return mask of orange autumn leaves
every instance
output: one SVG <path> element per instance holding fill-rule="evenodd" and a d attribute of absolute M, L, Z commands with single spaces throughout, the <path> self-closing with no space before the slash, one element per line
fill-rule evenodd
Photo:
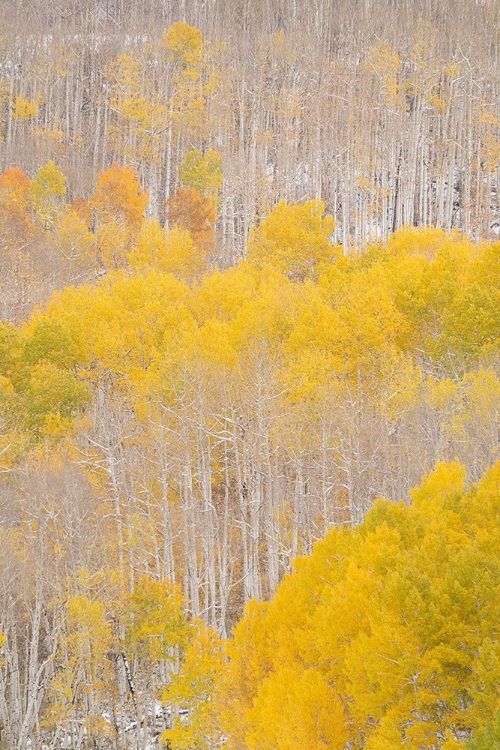
<path fill-rule="evenodd" d="M 219 156 L 213 151 L 204 156 L 198 152 L 187 152 L 183 185 L 167 200 L 165 208 L 167 223 L 164 227 L 153 217 L 145 218 L 150 196 L 141 186 L 134 169 L 116 164 L 99 174 L 93 195 L 87 200 L 80 198 L 69 204 L 66 200 L 66 178 L 53 162 L 49 162 L 38 170 L 36 177 L 32 180 L 18 167 L 6 170 L 0 177 L 0 237 L 13 258 L 20 253 L 30 258 L 32 253 L 37 254 L 35 260 L 43 255 L 40 248 L 48 244 L 47 256 L 56 255 L 59 262 L 58 272 L 67 284 L 100 273 L 130 267 L 135 269 L 149 267 L 173 273 L 188 281 L 200 277 L 214 248 L 217 198 L 221 177 Z"/>
<path fill-rule="evenodd" d="M 129 259 L 133 266 L 155 266 L 166 272 L 177 272 L 187 279 L 197 275 L 203 268 L 206 251 L 213 247 L 216 218 L 215 207 L 211 199 L 203 196 L 194 188 L 181 188 L 166 202 L 166 216 L 172 232 L 162 227 L 156 218 L 143 219 L 149 200 L 148 195 L 140 186 L 133 169 L 115 165 L 99 175 L 94 196 L 90 199 L 89 206 L 94 215 L 99 260 L 104 267 L 114 270 L 128 265 Z"/>

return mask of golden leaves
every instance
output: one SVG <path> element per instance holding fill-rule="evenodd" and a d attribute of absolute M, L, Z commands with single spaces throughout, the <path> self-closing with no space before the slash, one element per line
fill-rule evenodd
<path fill-rule="evenodd" d="M 498 618 L 498 548 L 491 543 L 499 534 L 489 523 L 498 509 L 498 463 L 473 490 L 464 493 L 464 468 L 457 464 L 441 464 L 413 493 L 414 505 L 408 506 L 379 501 L 368 514 L 364 524 L 348 531 L 333 530 L 308 559 L 304 559 L 293 576 L 283 581 L 274 600 L 268 606 L 249 605 L 230 646 L 228 674 L 223 677 L 219 712 L 231 747 L 272 748 L 288 749 L 305 743 L 320 747 L 344 748 L 346 742 L 357 743 L 362 736 L 364 747 L 384 749 L 431 744 L 455 748 L 464 728 L 482 727 L 497 705 L 497 686 L 491 675 L 484 680 L 486 651 L 496 660 L 488 646 Z"/>

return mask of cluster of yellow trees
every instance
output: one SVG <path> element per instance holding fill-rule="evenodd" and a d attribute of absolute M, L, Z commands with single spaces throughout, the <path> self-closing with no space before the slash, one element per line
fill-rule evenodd
<path fill-rule="evenodd" d="M 46 300 L 54 289 L 93 280 L 98 275 L 124 266 L 141 267 L 152 261 L 157 269 L 166 272 L 175 271 L 190 279 L 199 275 L 206 261 L 214 262 L 215 230 L 220 185 L 222 178 L 219 154 L 213 151 L 202 152 L 194 150 L 187 152 L 180 167 L 181 185 L 165 204 L 163 211 L 173 232 L 165 234 L 159 220 L 153 218 L 143 219 L 150 200 L 149 193 L 141 188 L 136 172 L 131 168 L 115 165 L 99 174 L 94 191 L 89 199 L 67 200 L 66 176 L 52 160 L 40 167 L 32 180 L 20 167 L 9 168 L 0 175 L 0 220 L 1 318 L 16 322 L 27 318 L 34 306 Z M 169 253 L 165 252 L 168 235 Z"/>
<path fill-rule="evenodd" d="M 32 302 L 0 326 L 0 630 L 4 635 L 0 668 L 0 745 L 22 749 L 41 740 L 76 748 L 117 747 L 164 738 L 179 747 L 203 747 L 224 737 L 236 747 L 284 749 L 286 742 L 379 749 L 412 743 L 417 747 L 455 747 L 474 733 L 494 736 L 499 669 L 496 641 L 498 470 L 464 493 L 463 472 L 475 483 L 498 458 L 500 287 L 500 246 L 436 229 L 404 228 L 360 254 L 347 255 L 332 239 L 335 223 L 320 201 L 278 205 L 251 230 L 244 258 L 227 270 L 214 270 L 213 218 L 219 196 L 220 166 L 217 154 L 192 151 L 184 158 L 182 187 L 165 208 L 167 224 L 143 216 L 148 199 L 132 169 L 116 166 L 101 172 L 89 201 L 66 202 L 64 174 L 50 161 L 31 180 L 18 168 L 0 175 L 1 233 L 7 252 L 25 258 L 27 268 L 35 262 L 60 271 L 52 298 L 31 312 Z M 399 500 L 442 460 L 463 464 L 443 466 L 415 493 L 412 507 L 380 502 L 364 518 L 377 497 Z M 217 635 L 228 637 L 248 601 L 273 598 L 271 605 L 250 604 L 225 653 Z M 314 543 L 326 536 L 311 558 L 300 559 L 294 575 L 279 584 L 297 556 L 311 553 Z"/>
<path fill-rule="evenodd" d="M 193 188 L 181 189 L 169 216 L 172 229 L 142 215 L 148 202 L 132 169 L 114 166 L 100 175 L 93 197 L 69 205 L 63 202 L 65 178 L 51 162 L 31 181 L 17 168 L 0 175 L 3 235 L 28 233 L 50 224 L 45 237 L 60 267 L 65 265 L 59 251 L 64 244 L 98 283 L 62 289 L 20 326 L 2 323 L 2 383 L 6 425 L 2 442 L 9 446 L 5 460 L 21 446 L 20 433 L 40 435 L 70 421 L 101 389 L 130 410 L 137 424 L 151 423 L 158 408 L 166 415 L 183 401 L 199 399 L 200 418 L 207 416 L 207 434 L 218 429 L 215 422 L 233 419 L 242 433 L 247 422 L 234 403 L 231 417 L 222 413 L 232 399 L 245 400 L 261 376 L 260 390 L 252 395 L 255 417 L 305 423 L 329 418 L 321 411 L 325 404 L 366 398 L 372 405 L 373 417 L 389 419 L 397 428 L 409 411 L 425 403 L 452 418 L 444 436 L 456 453 L 471 456 L 466 433 L 497 413 L 498 386 L 499 244 L 473 243 L 463 236 L 434 229 L 402 228 L 384 245 L 375 243 L 364 254 L 347 256 L 331 240 L 334 223 L 319 200 L 290 205 L 282 202 L 250 233 L 245 259 L 226 271 L 212 270 L 205 251 L 213 242 L 212 225 L 205 211 L 214 212 L 215 199 Z M 494 455 L 493 443 L 471 467 L 477 478 Z M 228 398 L 220 398 L 220 414 L 213 413 L 210 393 L 224 387 Z M 292 444 L 299 439 L 286 430 Z"/>
<path fill-rule="evenodd" d="M 30 15 L 21 3 L 4 3 L 0 41 L 0 193 L 0 750 L 153 748 L 162 743 L 180 750 L 299 750 L 392 750 L 399 747 L 487 750 L 500 745 L 499 554 L 500 293 L 498 59 L 499 0 L 451 0 L 279 1 L 207 0 L 38 0 Z"/>
<path fill-rule="evenodd" d="M 378 500 L 360 525 L 332 529 L 309 556 L 296 559 L 292 575 L 285 576 L 272 602 L 249 601 L 231 639 L 224 641 L 200 620 L 186 618 L 179 587 L 142 575 L 129 593 L 115 594 L 126 587 L 105 569 L 93 575 L 82 568 L 63 597 L 50 605 L 58 619 L 57 635 L 38 675 L 37 694 L 30 697 L 37 737 L 72 748 L 127 748 L 146 740 L 185 750 L 226 747 L 230 750 L 294 750 L 305 745 L 318 749 L 390 750 L 407 747 L 452 750 L 492 750 L 500 740 L 500 655 L 498 633 L 500 590 L 500 462 L 465 492 L 465 470 L 459 463 L 442 463 L 411 492 L 411 505 Z M 2 736 L 5 747 L 24 746 L 35 735 L 34 720 L 16 727 L 15 717 L 3 715 Z M 16 667 L 12 647 L 2 639 L 5 656 L 0 663 L 4 681 Z M 47 662 L 51 667 L 40 681 Z"/>
<path fill-rule="evenodd" d="M 294 574 L 285 579 L 271 603 L 250 602 L 227 647 L 229 660 L 222 676 L 216 711 L 231 748 L 290 750 L 294 748 L 364 748 L 372 750 L 403 748 L 495 748 L 499 741 L 500 682 L 498 629 L 500 582 L 499 527 L 500 463 L 490 470 L 477 486 L 464 493 L 464 470 L 459 464 L 441 464 L 412 493 L 412 505 L 377 501 L 360 527 L 333 530 L 315 548 L 311 557 L 297 559 Z M 474 741 L 466 744 L 472 729 Z"/>

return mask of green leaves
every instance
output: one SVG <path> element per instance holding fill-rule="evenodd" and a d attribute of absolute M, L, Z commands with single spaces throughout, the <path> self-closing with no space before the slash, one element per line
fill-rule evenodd
<path fill-rule="evenodd" d="M 78 381 L 72 373 L 66 370 L 62 370 L 50 362 L 42 362 L 33 369 L 25 395 L 28 415 L 27 427 L 39 431 L 45 427 L 52 429 L 56 425 L 69 421 L 76 413 L 80 411 L 88 400 L 90 395 L 87 386 L 83 383 Z"/>
<path fill-rule="evenodd" d="M 183 186 L 194 189 L 202 196 L 206 196 L 210 197 L 216 206 L 218 203 L 218 194 L 222 187 L 222 168 L 220 155 L 215 150 L 208 150 L 204 155 L 198 150 L 193 150 L 187 152 L 183 160 L 179 166 L 179 179 Z"/>
<path fill-rule="evenodd" d="M 482 731 L 477 733 L 467 744 L 467 750 L 491 750 L 500 745 L 500 711 L 496 713 L 494 718 L 490 720 Z"/>

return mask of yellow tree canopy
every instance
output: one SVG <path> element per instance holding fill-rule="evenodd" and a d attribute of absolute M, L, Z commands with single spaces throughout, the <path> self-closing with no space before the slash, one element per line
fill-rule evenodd
<path fill-rule="evenodd" d="M 247 257 L 255 262 L 267 264 L 279 270 L 291 278 L 301 280 L 308 277 L 315 277 L 321 265 L 331 261 L 337 256 L 338 251 L 330 242 L 335 226 L 333 217 L 324 214 L 324 204 L 317 199 L 300 204 L 288 204 L 283 201 L 251 232 L 247 248 Z"/>
<path fill-rule="evenodd" d="M 413 505 L 378 501 L 358 528 L 332 530 L 316 547 L 312 557 L 299 559 L 294 574 L 284 580 L 270 605 L 249 604 L 228 648 L 230 663 L 221 680 L 219 716 L 231 748 L 295 748 L 303 744 L 344 750 L 347 740 L 352 748 L 464 747 L 462 740 L 471 734 L 495 731 L 487 722 L 500 709 L 497 630 L 500 613 L 500 540 L 498 522 L 500 498 L 500 461 L 473 488 L 464 492 L 465 471 L 458 463 L 442 464 L 413 491 Z"/>

